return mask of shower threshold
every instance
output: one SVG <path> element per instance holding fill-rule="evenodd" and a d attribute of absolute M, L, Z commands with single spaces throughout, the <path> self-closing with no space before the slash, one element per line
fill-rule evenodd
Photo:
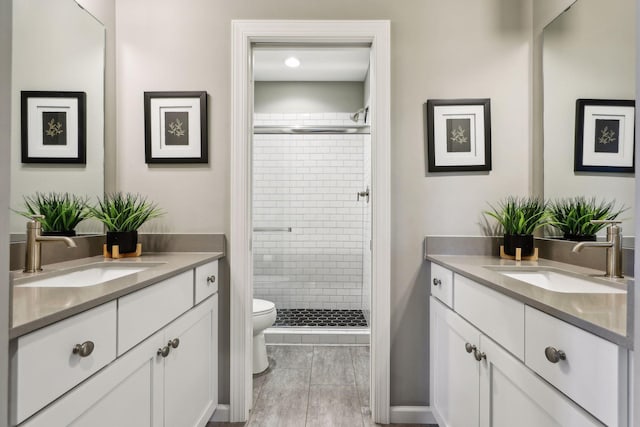
<path fill-rule="evenodd" d="M 270 345 L 286 344 L 315 345 L 319 344 L 326 345 L 369 345 L 370 341 L 370 333 L 368 328 L 340 328 L 334 327 L 330 328 L 310 327 L 273 327 L 265 329 L 264 333 L 266 343 Z"/>
<path fill-rule="evenodd" d="M 272 327 L 264 330 L 266 344 L 304 344 L 311 345 L 315 344 L 330 345 L 369 345 L 369 329 L 362 310 L 330 309 L 297 309 L 278 308 L 276 321 Z"/>

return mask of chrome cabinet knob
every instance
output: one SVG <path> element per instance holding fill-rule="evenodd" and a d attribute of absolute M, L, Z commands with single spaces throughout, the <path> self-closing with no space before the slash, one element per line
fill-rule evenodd
<path fill-rule="evenodd" d="M 167 345 L 175 349 L 179 347 L 180 342 L 179 338 L 174 338 L 174 339 L 169 341 Z"/>
<path fill-rule="evenodd" d="M 467 353 L 471 353 L 475 351 L 477 347 L 476 346 L 469 343 L 465 343 L 465 349 Z"/>
<path fill-rule="evenodd" d="M 484 352 L 480 352 L 476 349 L 474 349 L 474 356 L 476 360 L 477 361 L 479 362 L 486 358 L 486 354 Z"/>
<path fill-rule="evenodd" d="M 207 277 L 207 283 L 209 284 L 211 284 L 215 283 L 216 279 L 215 275 L 212 275 Z"/>
<path fill-rule="evenodd" d="M 94 343 L 91 341 L 85 341 L 84 343 L 80 344 L 76 344 L 73 348 L 72 353 L 77 355 L 81 357 L 87 357 L 92 354 L 93 351 L 95 347 Z"/>
<path fill-rule="evenodd" d="M 566 354 L 564 351 L 555 349 L 555 348 L 550 346 L 545 349 L 545 355 L 548 361 L 552 363 L 557 363 L 561 360 L 566 360 Z"/>
<path fill-rule="evenodd" d="M 434 278 L 433 281 L 432 280 L 434 286 L 438 286 L 442 284 L 441 280 L 436 278 Z"/>
<path fill-rule="evenodd" d="M 170 351 L 170 347 L 171 346 L 167 345 L 157 350 L 157 355 L 162 357 L 165 358 L 169 355 Z"/>

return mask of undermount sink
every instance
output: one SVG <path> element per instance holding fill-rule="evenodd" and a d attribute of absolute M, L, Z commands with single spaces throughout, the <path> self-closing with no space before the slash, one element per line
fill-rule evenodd
<path fill-rule="evenodd" d="M 626 293 L 626 290 L 615 286 L 615 284 L 608 284 L 595 278 L 583 277 L 553 269 L 520 269 L 514 268 L 508 269 L 492 268 L 494 271 L 511 278 L 548 290 L 561 293 Z"/>
<path fill-rule="evenodd" d="M 29 279 L 22 283 L 15 284 L 21 287 L 83 287 L 94 286 L 112 280 L 140 272 L 161 264 L 155 263 L 128 263 L 130 264 L 105 262 L 106 263 L 96 263 L 68 270 L 64 272 L 57 274 L 57 272 L 42 278 L 37 278 L 34 280 Z"/>

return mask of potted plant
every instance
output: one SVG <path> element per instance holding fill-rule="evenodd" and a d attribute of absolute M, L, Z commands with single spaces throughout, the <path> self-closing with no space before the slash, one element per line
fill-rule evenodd
<path fill-rule="evenodd" d="M 595 198 L 588 199 L 582 196 L 560 199 L 550 203 L 548 208 L 550 220 L 549 224 L 563 233 L 563 237 L 568 240 L 585 241 L 595 241 L 597 232 L 603 228 L 606 224 L 592 224 L 590 220 L 615 220 L 625 209 L 623 208 L 618 210 L 614 209 L 615 202 L 608 202 L 602 201 L 598 203 Z"/>
<path fill-rule="evenodd" d="M 147 221 L 163 214 L 156 204 L 148 201 L 146 197 L 136 194 L 116 192 L 118 193 L 106 194 L 101 201 L 99 200 L 97 205 L 89 208 L 91 216 L 102 222 L 105 226 L 107 230 L 106 237 L 107 248 L 110 253 L 113 245 L 119 245 L 119 253 L 130 253 L 135 252 L 138 240 L 138 235 L 137 230 Z"/>
<path fill-rule="evenodd" d="M 484 213 L 496 219 L 502 227 L 504 234 L 504 253 L 511 256 L 516 256 L 516 248 L 521 248 L 521 256 L 528 256 L 533 255 L 534 251 L 534 242 L 533 235 L 534 231 L 545 224 L 548 216 L 546 202 L 537 198 L 531 197 L 517 197 L 511 196 L 500 202 L 496 207 L 491 206 L 492 210 Z"/>
<path fill-rule="evenodd" d="M 41 215 L 45 218 L 35 218 L 41 223 L 43 235 L 76 236 L 75 227 L 83 220 L 88 217 L 89 213 L 88 206 L 88 199 L 85 197 L 80 197 L 66 193 L 58 193 L 54 192 L 46 193 L 41 193 L 37 192 L 33 195 L 23 197 L 26 210 L 16 212 L 28 218 L 32 218 L 35 215 Z"/>

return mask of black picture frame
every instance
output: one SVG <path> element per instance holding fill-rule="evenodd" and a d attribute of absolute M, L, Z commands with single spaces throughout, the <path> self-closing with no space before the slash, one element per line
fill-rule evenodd
<path fill-rule="evenodd" d="M 71 91 L 21 91 L 21 163 L 66 164 L 86 164 L 86 93 Z"/>
<path fill-rule="evenodd" d="M 207 91 L 175 91 L 173 92 L 144 92 L 145 148 L 145 160 L 146 164 L 193 163 L 208 163 L 208 134 Z"/>
<path fill-rule="evenodd" d="M 427 160 L 428 172 L 453 172 L 490 171 L 492 167 L 491 154 L 491 124 L 490 99 L 485 98 L 477 99 L 434 99 L 426 101 L 427 145 Z"/>
<path fill-rule="evenodd" d="M 631 173 L 635 173 L 635 100 L 580 99 L 576 100 L 574 172 Z"/>

